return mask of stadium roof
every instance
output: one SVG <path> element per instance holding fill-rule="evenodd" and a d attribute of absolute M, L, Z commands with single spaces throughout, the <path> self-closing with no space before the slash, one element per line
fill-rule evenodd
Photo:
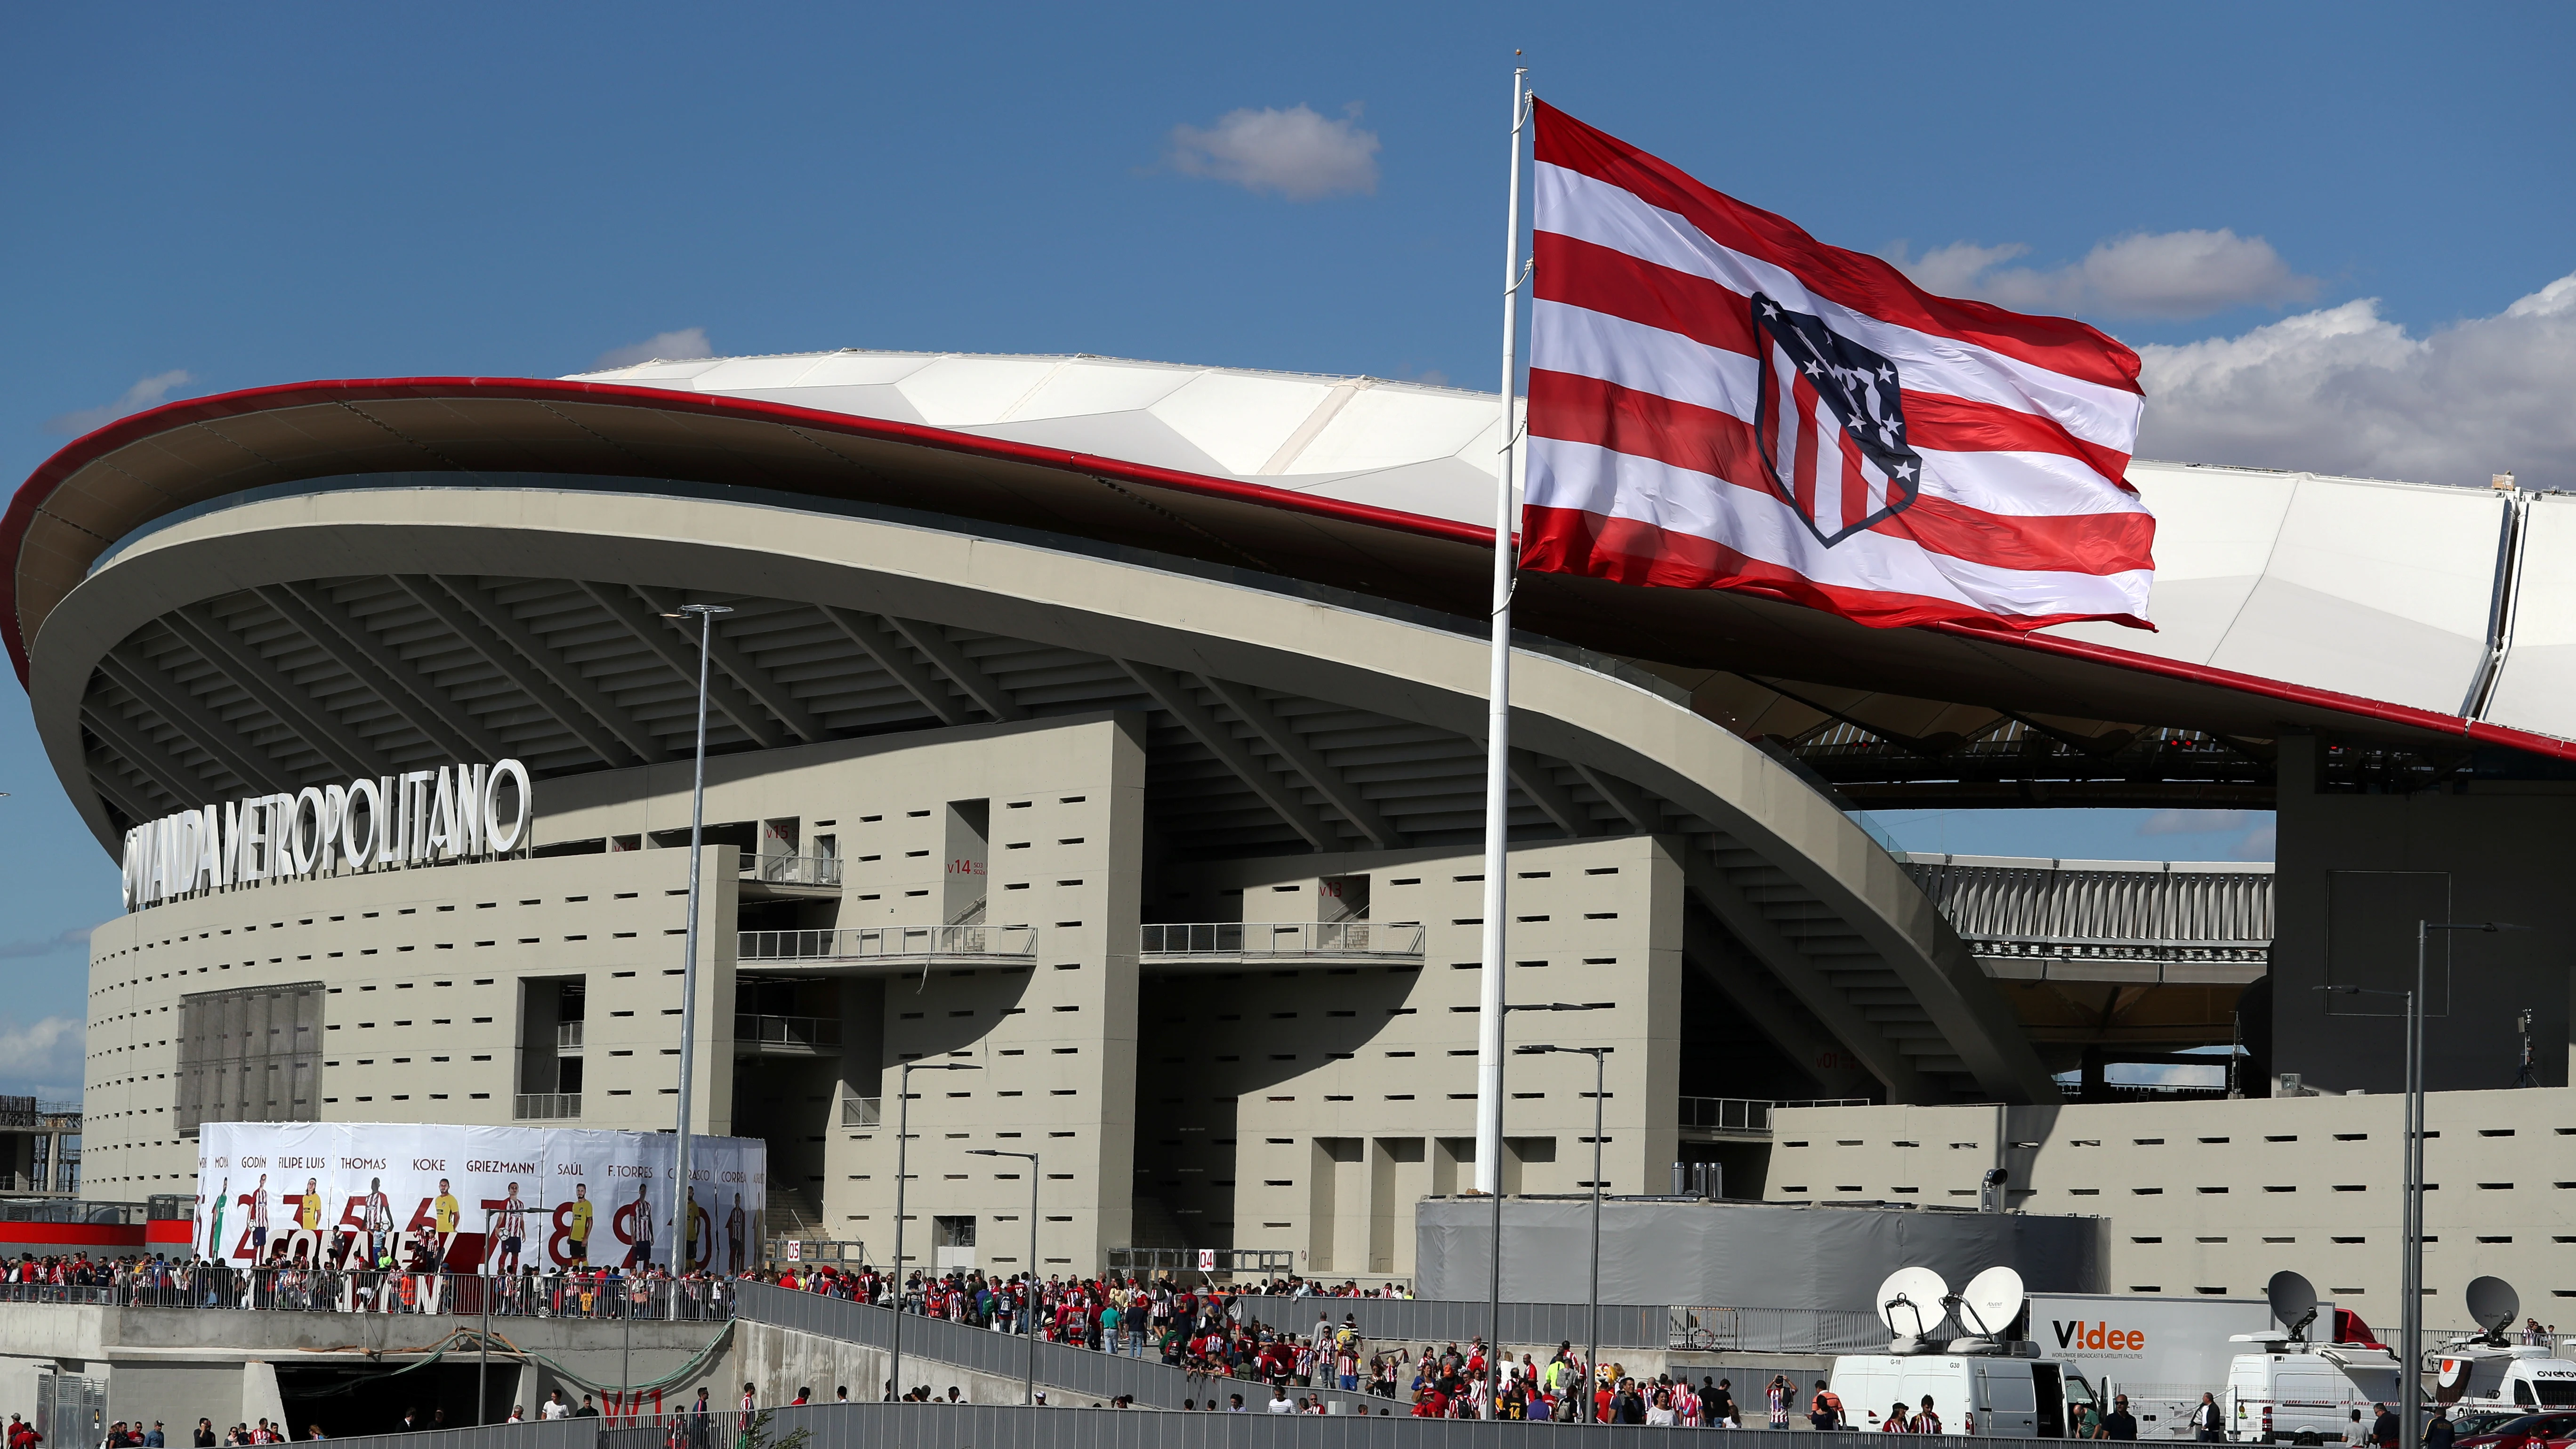
<path fill-rule="evenodd" d="M 439 378 L 308 382 L 181 402 L 123 419 L 62 449 L 21 487 L 0 528 L 11 561 L 0 625 L 20 675 L 49 612 L 122 539 L 161 520 L 320 478 L 496 472 L 644 476 L 905 508 L 1065 534 L 1295 578 L 1464 615 L 1482 614 L 1493 461 L 1503 436 L 1492 395 L 1401 382 L 1172 365 L 1093 357 L 845 352 L 659 362 L 567 379 Z M 2486 747 L 2576 757 L 2576 615 L 2559 596 L 2576 576 L 2576 499 L 2265 471 L 2138 462 L 2129 476 L 2159 515 L 2156 633 L 2081 624 L 2018 637 L 1953 627 L 1877 631 L 1751 594 L 1636 589 L 1563 576 L 1524 576 L 1516 616 L 1528 630 L 1649 664 L 1741 733 L 1810 745 L 1828 776 L 1858 754 L 1947 770 L 1981 749 L 2019 757 L 2031 743 L 2133 763 L 2140 750 L 2214 740 L 2257 767 L 2268 739 L 2302 729 L 2433 757 Z M 2223 771 L 2165 781 L 2156 799 L 2251 803 Z M 2117 803 L 2111 792 L 2060 791 L 2062 801 Z"/>

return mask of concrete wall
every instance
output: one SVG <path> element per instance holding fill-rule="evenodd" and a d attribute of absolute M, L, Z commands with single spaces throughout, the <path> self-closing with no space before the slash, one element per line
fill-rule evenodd
<path fill-rule="evenodd" d="M 195 1143 L 173 1128 L 180 996 L 195 991 L 326 980 L 319 1120 L 499 1124 L 513 1121 L 521 978 L 582 978 L 589 998 L 581 1127 L 653 1130 L 671 1127 L 675 1113 L 687 852 L 669 851 L 509 860 L 364 873 L 239 888 L 127 913 L 92 934 L 82 1192 L 88 1199 L 123 1200 L 194 1191 Z M 715 928 L 700 936 L 698 1130 L 722 1132 L 731 1119 L 732 933 Z M 718 926 L 732 918 L 736 881 L 731 847 L 706 852 L 707 915 Z"/>
<path fill-rule="evenodd" d="M 1366 879 L 1370 921 L 1427 927 L 1421 965 L 1292 963 L 1156 971 L 1144 1017 L 1155 1042 L 1141 1057 L 1138 1192 L 1161 1200 L 1192 1244 L 1293 1249 L 1298 1270 L 1324 1279 L 1414 1272 L 1414 1203 L 1473 1183 L 1482 855 L 1409 851 L 1190 863 L 1163 871 L 1150 905 L 1166 921 L 1315 921 L 1325 879 Z M 1609 1045 L 1604 1172 L 1614 1191 L 1651 1190 L 1673 1160 L 1680 1043 L 1680 870 L 1666 841 L 1636 836 L 1514 847 L 1511 1001 L 1608 1005 L 1583 1013 L 1513 1012 L 1512 1044 Z M 1592 1178 L 1593 1068 L 1588 1056 L 1512 1057 L 1506 1067 L 1506 1189 L 1518 1192 L 1584 1192 Z"/>
<path fill-rule="evenodd" d="M 2517 933 L 2437 933 L 2428 952 L 2427 1083 L 2435 1091 L 2506 1087 L 2514 1081 L 2520 1050 L 2512 1019 L 2525 1007 L 2535 1011 L 2536 1077 L 2544 1087 L 2570 1084 L 2571 989 L 2576 989 L 2576 895 L 2565 884 L 2576 867 L 2576 781 L 2469 779 L 2408 795 L 2325 794 L 2317 790 L 2320 738 L 2291 735 L 2280 742 L 2276 900 L 2279 935 L 2272 952 L 2272 1071 L 2300 1073 L 2308 1086 L 2394 1092 L 2402 1086 L 2403 1045 L 2397 997 L 2319 992 L 2326 984 L 2404 991 L 2414 982 L 2416 921 L 2425 916 L 2457 922 L 2508 921 L 2529 929 Z"/>
<path fill-rule="evenodd" d="M 279 1415 L 278 1368 L 330 1364 L 400 1364 L 415 1361 L 459 1328 L 480 1328 L 480 1320 L 421 1316 L 130 1309 L 59 1305 L 12 1305 L 0 1317 L 0 1392 L 57 1369 L 107 1380 L 109 1419 L 165 1420 L 175 1443 L 200 1415 L 214 1419 L 217 1428 Z M 557 1319 L 514 1318 L 495 1322 L 496 1333 L 594 1383 L 615 1384 L 626 1369 L 629 1340 L 624 1325 Z M 631 1330 L 631 1373 L 639 1383 L 676 1371 L 730 1329 L 727 1323 L 636 1323 Z M 518 1375 L 518 1397 L 532 1415 L 548 1391 L 562 1386 L 577 1404 L 582 1390 L 541 1364 L 520 1365 L 496 1353 L 491 1370 L 496 1384 Z M 674 1406 L 687 1400 L 701 1381 L 725 1399 L 733 1353 L 719 1354 L 698 1379 L 662 1394 Z"/>
<path fill-rule="evenodd" d="M 2377 1325 L 2397 1318 L 2400 1097 L 2375 1095 L 2012 1108 L 2000 1125 L 2014 1208 L 2035 1213 L 2095 1213 L 2111 1220 L 2109 1292 L 2259 1296 L 2273 1271 L 2299 1270 L 2323 1293 Z M 2551 1322 L 2549 1303 L 2576 1296 L 2576 1090 L 2562 1089 L 2435 1093 L 2428 1103 L 2426 1306 L 2428 1324 L 2467 1326 L 2461 1292 L 2471 1277 L 2494 1273 L 2517 1285 L 2527 1313 Z M 1776 1114 L 1769 1197 L 1777 1199 L 1868 1198 L 1975 1204 L 1978 1178 L 1997 1160 L 1999 1109 L 1877 1107 L 1784 1110 Z"/>

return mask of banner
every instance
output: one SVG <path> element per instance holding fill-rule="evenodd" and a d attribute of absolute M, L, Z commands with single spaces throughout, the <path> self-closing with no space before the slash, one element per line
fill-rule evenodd
<path fill-rule="evenodd" d="M 192 1251 L 197 1257 L 241 1267 L 301 1261 L 351 1268 L 382 1264 L 463 1272 L 641 1265 L 733 1275 L 757 1263 L 766 1195 L 766 1143 L 758 1138 L 692 1137 L 691 1260 L 675 1268 L 676 1138 L 673 1134 L 534 1127 L 348 1123 L 208 1123 L 201 1128 Z"/>

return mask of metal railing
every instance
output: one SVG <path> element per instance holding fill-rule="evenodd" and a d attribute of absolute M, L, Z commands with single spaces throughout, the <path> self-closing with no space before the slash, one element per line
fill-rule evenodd
<path fill-rule="evenodd" d="M 570 1048 L 577 1049 L 584 1046 L 585 1021 L 562 1021 L 557 1024 L 555 1037 L 558 1050 Z"/>
<path fill-rule="evenodd" d="M 843 862 L 839 857 L 773 856 L 747 856 L 742 859 L 739 873 L 743 878 L 773 884 L 837 887 L 843 883 Z"/>
<path fill-rule="evenodd" d="M 763 1049 L 774 1048 L 807 1051 L 836 1050 L 841 1046 L 842 1024 L 839 1018 L 737 1013 L 734 1020 L 734 1039 L 737 1044 L 756 1044 Z"/>
<path fill-rule="evenodd" d="M 1883 1349 L 1890 1334 L 1875 1314 L 1857 1310 L 1705 1306 L 1676 1306 L 1669 1309 L 1665 1347 L 1672 1350 L 1801 1353 L 1827 1353 Z"/>
<path fill-rule="evenodd" d="M 1194 1372 L 1161 1362 L 1149 1345 L 1143 1355 L 1040 1341 L 1037 1347 L 1037 1383 L 1100 1403 L 1124 1394 L 1140 1405 L 1177 1409 L 1185 1399 L 1205 1400 L 1211 1392 L 1243 1392 L 1251 1409 L 1269 1394 L 1264 1381 Z M 739 1315 L 743 1320 L 874 1347 L 890 1346 L 896 1313 L 892 1309 L 756 1282 L 740 1283 Z M 907 1360 L 949 1366 L 1016 1382 L 1028 1371 L 1030 1344 L 1023 1335 L 908 1312 L 902 1319 L 902 1341 Z M 1336 1390 L 1310 1389 L 1296 1392 L 1349 1406 L 1393 1407 L 1386 1398 Z M 916 1385 L 935 1371 L 923 1367 Z M 1053 1401 L 1068 1401 L 1060 1391 Z"/>
<path fill-rule="evenodd" d="M 1262 1280 L 1286 1276 L 1296 1271 L 1295 1250 L 1155 1248 L 1112 1248 L 1107 1251 L 1107 1266 L 1111 1272 L 1176 1274 L 1225 1278 L 1243 1277 Z"/>
<path fill-rule="evenodd" d="M 878 1097 L 844 1097 L 841 1101 L 841 1126 L 845 1128 L 874 1128 L 882 1125 L 882 1099 Z"/>
<path fill-rule="evenodd" d="M 1790 1108 L 1871 1105 L 1868 1098 L 1797 1100 L 1741 1099 L 1685 1096 L 1678 1099 L 1677 1125 L 1681 1128 L 1768 1136 L 1772 1129 L 1772 1113 L 1781 1108 Z"/>
<path fill-rule="evenodd" d="M 516 1094 L 513 1098 L 513 1118 L 520 1121 L 565 1120 L 580 1118 L 581 1113 L 581 1093 L 539 1093 L 535 1094 Z"/>
<path fill-rule="evenodd" d="M 775 1263 L 824 1263 L 865 1265 L 865 1244 L 863 1240 L 839 1240 L 808 1238 L 774 1237 L 766 1241 L 766 1260 Z"/>
<path fill-rule="evenodd" d="M 58 1197 L 0 1201 L 0 1222 L 73 1223 L 121 1225 L 142 1225 L 151 1220 L 151 1208 L 144 1202 L 83 1201 Z"/>
<path fill-rule="evenodd" d="M 1424 954 L 1426 929 L 1418 923 L 1383 923 L 1350 921 L 1258 923 L 1227 922 L 1146 924 L 1140 927 L 1140 954 L 1149 957 L 1317 957 L 1418 959 Z"/>
<path fill-rule="evenodd" d="M 772 931 L 745 931 L 738 933 L 737 958 L 740 962 L 820 962 L 953 957 L 1028 958 L 1035 954 L 1035 928 L 1022 925 L 927 925 L 862 928 Z"/>
<path fill-rule="evenodd" d="M 1319 1316 L 1339 1325 L 1348 1316 L 1365 1339 L 1386 1344 L 1465 1343 L 1494 1331 L 1493 1307 L 1482 1300 L 1248 1296 L 1238 1299 L 1245 1316 L 1287 1333 L 1311 1332 Z M 1586 1342 L 1590 1314 L 1585 1303 L 1503 1302 L 1500 1335 L 1506 1345 Z M 1599 1309 L 1600 1340 L 1605 1347 L 1651 1348 L 1663 1345 L 1667 1309 L 1660 1305 L 1603 1304 Z"/>
<path fill-rule="evenodd" d="M 297 1267 L 251 1269 L 203 1264 L 156 1263 L 103 1269 L 105 1281 L 78 1283 L 0 1283 L 0 1303 L 203 1310 L 458 1316 L 524 1317 L 615 1320 L 720 1321 L 735 1316 L 735 1284 L 724 1279 L 643 1279 L 599 1273 L 489 1276 L 467 1273 Z"/>

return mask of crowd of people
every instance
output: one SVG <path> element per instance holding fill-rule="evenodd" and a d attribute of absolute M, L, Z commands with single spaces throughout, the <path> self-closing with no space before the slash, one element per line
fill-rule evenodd
<path fill-rule="evenodd" d="M 0 1266 L 0 1302 L 90 1303 L 112 1306 L 402 1314 L 448 1314 L 576 1318 L 723 1319 L 732 1316 L 732 1280 L 703 1271 L 674 1275 L 664 1265 L 533 1267 L 498 1275 L 443 1270 L 423 1260 L 406 1267 L 319 1268 L 298 1257 L 279 1266 L 248 1268 L 198 1259 L 139 1254 L 96 1258 L 77 1252 L 40 1258 L 31 1253 Z"/>

